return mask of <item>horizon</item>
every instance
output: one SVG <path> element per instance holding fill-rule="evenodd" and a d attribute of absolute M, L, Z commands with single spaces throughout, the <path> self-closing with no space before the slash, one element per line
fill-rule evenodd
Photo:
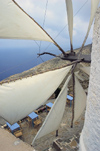
<path fill-rule="evenodd" d="M 47 8 L 45 21 L 44 28 L 53 38 L 61 47 L 65 51 L 71 50 L 70 49 L 70 45 L 68 29 L 67 22 L 67 15 L 65 3 L 65 0 L 49 0 L 48 3 Z M 9 57 L 6 55 L 9 54 L 9 51 L 3 52 L 1 51 L 9 49 L 7 50 L 13 49 L 14 52 L 12 53 L 16 53 L 15 49 L 16 50 L 18 50 L 18 53 L 21 49 L 25 49 L 27 52 L 27 56 L 30 56 L 30 52 L 31 50 L 31 55 L 35 56 L 36 59 L 35 59 L 34 63 L 38 62 L 42 63 L 43 61 L 47 61 L 48 58 L 54 58 L 47 55 L 43 56 L 42 57 L 37 59 L 37 53 L 39 53 L 45 51 L 49 52 L 54 53 L 57 55 L 59 55 L 61 53 L 57 47 L 49 42 L 44 42 L 29 40 L 18 40 L 4 39 L 0 39 L 0 56 L 2 52 L 5 57 L 5 58 Z M 87 1 L 82 0 L 81 2 L 78 0 L 77 1 L 77 3 L 73 1 L 74 23 L 73 34 L 73 43 L 74 49 L 82 47 L 81 46 L 83 41 L 88 27 L 90 14 L 90 0 L 85 0 Z M 17 3 L 32 17 L 43 27 L 43 22 L 45 13 L 46 5 L 47 0 L 38 0 L 38 3 L 37 0 L 31 1 L 33 0 L 25 0 L 19 1 L 21 0 L 16 0 Z M 85 45 L 91 44 L 92 43 L 92 39 L 93 25 L 91 29 L 91 30 Z M 4 72 L 6 70 L 7 66 L 5 63 L 5 60 L 2 61 L 4 62 L 0 62 L 0 69 L 2 69 L 2 65 L 5 66 L 0 72 Z M 16 55 L 15 58 L 12 58 L 17 61 L 17 66 L 20 64 L 19 60 L 17 60 L 16 59 Z M 13 66 L 11 65 L 15 63 L 13 61 L 10 66 L 9 66 L 7 70 Z M 24 64 L 24 60 L 27 58 L 25 56 L 21 63 Z M 19 54 L 19 59 L 20 57 L 20 52 Z M 41 13 L 41 15 L 38 14 Z M 61 17 L 58 16 L 60 15 Z M 56 39 L 54 38 L 57 37 Z M 60 21 L 60 25 L 59 23 Z"/>

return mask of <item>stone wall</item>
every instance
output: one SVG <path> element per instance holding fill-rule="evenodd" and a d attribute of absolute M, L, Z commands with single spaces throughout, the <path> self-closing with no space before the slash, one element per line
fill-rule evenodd
<path fill-rule="evenodd" d="M 87 105 L 85 117 L 85 122 L 80 139 L 80 151 L 100 151 L 100 7 L 97 11 L 96 16 L 94 27 L 93 39 L 92 52 L 91 72 L 90 75 L 89 89 L 87 101 Z"/>

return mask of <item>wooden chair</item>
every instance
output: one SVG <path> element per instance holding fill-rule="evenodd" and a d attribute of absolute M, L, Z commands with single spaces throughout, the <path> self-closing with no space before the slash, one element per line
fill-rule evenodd
<path fill-rule="evenodd" d="M 14 132 L 14 134 L 17 138 L 22 136 L 23 135 L 22 130 L 23 129 L 19 130 L 18 130 Z"/>
<path fill-rule="evenodd" d="M 42 122 L 40 118 L 38 120 L 37 118 L 34 122 L 34 126 L 37 126 L 41 124 Z"/>

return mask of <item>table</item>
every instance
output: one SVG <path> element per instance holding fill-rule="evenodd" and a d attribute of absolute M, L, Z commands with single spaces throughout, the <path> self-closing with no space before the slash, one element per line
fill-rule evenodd
<path fill-rule="evenodd" d="M 46 111 L 50 111 L 50 110 L 53 105 L 54 104 L 50 102 L 46 104 Z"/>
<path fill-rule="evenodd" d="M 38 115 L 34 112 L 33 112 L 29 114 L 28 117 L 28 121 L 31 122 L 32 122 L 33 128 L 35 124 L 34 121 L 38 119 Z"/>
<path fill-rule="evenodd" d="M 67 95 L 67 96 L 67 101 L 71 101 L 70 102 L 70 108 L 72 103 L 73 97 L 69 95 Z M 69 102 L 67 102 L 67 103 L 68 103 Z"/>
<path fill-rule="evenodd" d="M 18 123 L 16 123 L 12 125 L 10 125 L 7 121 L 6 123 L 8 127 L 9 127 L 12 132 L 16 130 L 16 129 L 20 129 L 20 127 Z"/>
<path fill-rule="evenodd" d="M 33 112 L 28 115 L 32 120 L 38 117 L 38 115 L 34 112 Z"/>
<path fill-rule="evenodd" d="M 7 121 L 6 123 L 9 128 L 11 133 L 17 137 L 23 136 L 22 135 L 22 129 L 21 129 L 19 124 L 17 123 L 16 123 L 12 125 L 10 125 Z"/>

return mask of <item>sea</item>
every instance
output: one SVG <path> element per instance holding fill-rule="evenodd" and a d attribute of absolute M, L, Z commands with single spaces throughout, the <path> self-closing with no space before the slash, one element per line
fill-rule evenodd
<path fill-rule="evenodd" d="M 18 48 L 20 49 L 16 48 L 3 48 L 1 49 L 0 47 L 0 81 L 1 81 L 12 75 L 23 72 L 24 71 L 29 70 L 29 69 L 34 67 L 50 59 L 52 59 L 52 57 L 47 55 L 42 56 L 37 58 L 37 54 L 38 52 L 33 50 L 33 48 Z"/>

